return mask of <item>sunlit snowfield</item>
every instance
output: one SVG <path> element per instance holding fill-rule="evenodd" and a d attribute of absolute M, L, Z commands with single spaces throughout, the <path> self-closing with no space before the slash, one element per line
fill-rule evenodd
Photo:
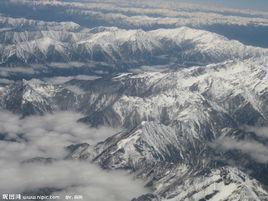
<path fill-rule="evenodd" d="M 193 4 L 170 0 L 131 1 L 127 0 L 103 0 L 99 1 L 83 0 L 0 0 L 0 195 L 4 199 L 6 195 L 51 196 L 60 196 L 60 200 L 66 200 L 70 195 L 86 201 L 137 201 L 228 200 L 268 200 L 268 146 L 268 14 L 263 3 L 263 9 L 256 5 L 223 2 L 227 7 L 207 1 L 203 4 Z"/>

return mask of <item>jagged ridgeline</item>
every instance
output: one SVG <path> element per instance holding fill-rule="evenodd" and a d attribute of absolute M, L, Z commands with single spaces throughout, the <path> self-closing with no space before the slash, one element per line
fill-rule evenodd
<path fill-rule="evenodd" d="M 194 4 L 179 3 L 175 1 L 162 2 L 140 1 L 74 1 L 2 0 L 0 4 L 0 110 L 10 111 L 22 119 L 65 111 L 78 112 L 82 115 L 77 122 L 96 128 L 106 126 L 121 131 L 93 145 L 85 142 L 66 144 L 64 161 L 81 161 L 95 164 L 105 170 L 120 170 L 130 173 L 136 178 L 144 181 L 150 193 L 142 193 L 131 200 L 138 201 L 268 201 L 268 128 L 268 39 L 268 15 L 264 12 L 202 6 Z M 57 160 L 51 157 L 44 158 L 36 156 L 28 159 L 22 163 L 34 163 L 54 164 Z M 45 191 L 49 194 L 66 190 L 48 186 Z M 8 140 L 20 143 L 23 138 L 23 132 L 18 139 Z M 1 133 L 0 138 L 4 142 L 6 133 Z M 44 189 L 37 189 L 38 193 L 43 193 Z M 48 9 L 52 15 L 47 14 Z"/>

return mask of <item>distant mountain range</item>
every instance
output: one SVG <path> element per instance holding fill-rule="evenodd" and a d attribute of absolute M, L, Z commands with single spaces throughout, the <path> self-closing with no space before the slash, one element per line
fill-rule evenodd
<path fill-rule="evenodd" d="M 201 65 L 225 61 L 231 59 L 244 59 L 254 57 L 259 57 L 268 53 L 266 49 L 245 46 L 237 41 L 231 41 L 219 35 L 204 31 L 184 27 L 176 29 L 163 29 L 145 32 L 141 30 L 122 30 L 115 28 L 86 29 L 81 32 L 76 32 L 45 30 L 47 31 L 25 31 L 3 30 L 0 35 L 2 48 L 0 54 L 2 66 L 11 65 L 43 64 L 55 62 L 103 62 L 119 68 L 135 67 L 145 65 L 165 65 L 169 64 L 186 66 Z M 66 24 L 67 28 L 72 25 Z"/>

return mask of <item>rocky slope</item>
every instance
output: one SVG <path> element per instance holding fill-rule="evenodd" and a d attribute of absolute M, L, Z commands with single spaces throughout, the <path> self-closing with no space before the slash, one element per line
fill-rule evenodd
<path fill-rule="evenodd" d="M 220 201 L 264 201 L 268 200 L 268 141 L 267 134 L 260 134 L 256 128 L 268 127 L 268 57 L 267 40 L 268 14 L 263 12 L 180 4 L 176 2 L 135 1 L 130 4 L 126 0 L 97 2 L 91 1 L 70 2 L 66 0 L 62 1 L 2 0 L 0 6 L 0 109 L 10 111 L 23 117 L 53 113 L 59 111 L 75 111 L 83 114 L 79 121 L 94 127 L 106 126 L 121 128 L 120 132 L 95 145 L 81 142 L 66 147 L 67 154 L 63 160 L 80 160 L 96 164 L 106 170 L 124 170 L 143 180 L 151 192 L 132 199 L 135 201 Z M 21 163 L 54 163 L 56 159 L 36 156 Z M 63 189 L 56 189 L 49 187 L 32 192 L 50 194 Z M 251 47 L 240 41 L 255 45 Z M 4 140 L 6 132 L 0 136 Z"/>
<path fill-rule="evenodd" d="M 268 53 L 265 49 L 246 46 L 236 41 L 231 41 L 219 35 L 204 31 L 183 27 L 175 29 L 161 29 L 152 31 L 134 30 L 124 30 L 116 28 L 103 28 L 87 29 L 73 23 L 53 23 L 34 21 L 23 19 L 2 18 L 4 28 L 0 33 L 1 45 L 0 58 L 2 66 L 12 65 L 49 64 L 55 62 L 76 62 L 89 63 L 96 62 L 108 64 L 116 70 L 125 69 L 131 67 L 137 67 L 145 65 L 168 65 L 184 66 L 201 65 L 218 62 L 222 62 L 231 59 L 246 59 L 254 57 L 259 57 Z M 22 21 L 22 25 L 18 24 Z M 32 26 L 36 27 L 33 30 Z"/>
<path fill-rule="evenodd" d="M 86 144 L 76 145 L 70 149 L 70 153 L 67 158 L 80 159 L 92 161 L 107 169 L 124 169 L 133 172 L 137 177 L 145 179 L 147 183 L 153 190 L 153 194 L 141 196 L 138 200 L 219 200 L 218 198 L 230 200 L 265 200 L 267 195 L 262 184 L 267 185 L 266 175 L 267 171 L 267 162 L 256 160 L 253 156 L 236 147 L 228 149 L 219 149 L 221 144 L 217 146 L 218 140 L 232 139 L 236 142 L 255 141 L 267 147 L 268 140 L 244 129 L 244 125 L 257 126 L 267 126 L 268 111 L 267 106 L 267 58 L 255 59 L 250 59 L 243 62 L 233 61 L 210 65 L 172 71 L 131 73 L 121 75 L 110 78 L 101 78 L 94 80 L 84 80 L 74 79 L 60 85 L 49 85 L 36 80 L 18 82 L 8 87 L 3 91 L 2 99 L 2 107 L 25 115 L 63 110 L 67 108 L 83 112 L 86 117 L 80 120 L 95 126 L 101 125 L 124 126 L 125 130 L 92 147 Z M 67 89 L 69 85 L 77 87 L 83 90 L 84 94 L 77 94 Z M 188 189 L 187 185 L 194 186 Z M 20 109 L 15 109 L 14 104 Z M 17 100 L 15 104 L 11 100 Z"/>

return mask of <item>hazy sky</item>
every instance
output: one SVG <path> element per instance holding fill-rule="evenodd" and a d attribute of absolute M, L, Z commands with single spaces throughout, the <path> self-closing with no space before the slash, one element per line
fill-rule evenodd
<path fill-rule="evenodd" d="M 268 11 L 268 0 L 182 0 L 187 2 L 192 1 L 190 2 L 205 3 L 217 3 L 222 4 L 229 7 L 242 8 L 248 8 L 260 10 L 264 10 Z"/>

